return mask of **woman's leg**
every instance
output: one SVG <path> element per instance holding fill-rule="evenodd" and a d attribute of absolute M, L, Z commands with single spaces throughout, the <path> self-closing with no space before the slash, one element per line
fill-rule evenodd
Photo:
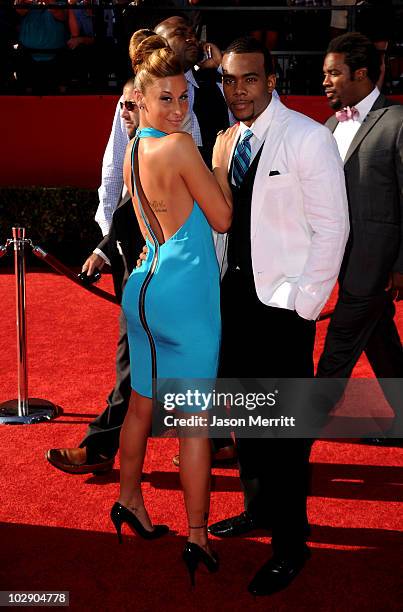
<path fill-rule="evenodd" d="M 180 439 L 180 477 L 184 493 L 184 499 L 188 519 L 189 531 L 189 535 L 188 540 L 208 550 L 207 537 L 207 522 L 209 510 L 210 494 L 211 450 L 210 440 L 204 434 L 199 437 L 188 437 L 189 432 L 183 433 L 182 431 Z"/>
<path fill-rule="evenodd" d="M 128 409 L 120 434 L 120 492 L 119 503 L 133 512 L 147 530 L 152 530 L 153 526 L 144 505 L 141 487 L 142 472 L 148 437 L 150 433 L 152 420 L 152 400 L 132 391 Z"/>

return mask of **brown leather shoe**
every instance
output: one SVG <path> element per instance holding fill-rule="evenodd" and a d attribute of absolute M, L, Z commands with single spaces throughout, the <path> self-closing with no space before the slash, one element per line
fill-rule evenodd
<path fill-rule="evenodd" d="M 234 445 L 228 445 L 230 446 L 223 447 L 213 454 L 212 467 L 219 467 L 225 465 L 230 465 L 235 464 L 237 460 L 237 456 L 236 449 Z M 172 462 L 174 466 L 179 467 L 180 463 L 179 458 L 179 453 L 173 457 Z"/>
<path fill-rule="evenodd" d="M 96 475 L 110 471 L 113 467 L 114 463 L 114 457 L 110 458 L 100 455 L 94 455 L 90 460 L 87 456 L 87 447 L 81 448 L 59 449 L 51 449 L 47 451 L 45 455 L 48 462 L 56 468 L 64 472 L 71 474 L 84 474 L 93 473 Z"/>

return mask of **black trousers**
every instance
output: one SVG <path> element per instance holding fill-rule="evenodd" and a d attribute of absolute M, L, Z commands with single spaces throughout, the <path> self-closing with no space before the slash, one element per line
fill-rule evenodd
<path fill-rule="evenodd" d="M 115 386 L 107 398 L 107 407 L 95 420 L 91 422 L 84 438 L 80 443 L 80 447 L 86 446 L 89 452 L 105 455 L 109 457 L 115 456 L 119 448 L 119 442 L 120 430 L 127 412 L 131 393 L 130 366 L 129 351 L 126 320 L 121 310 L 119 321 L 119 335 L 116 356 L 116 379 Z"/>
<path fill-rule="evenodd" d="M 403 399 L 401 391 L 401 385 L 395 380 L 386 379 L 403 379 L 403 352 L 401 340 L 394 321 L 395 308 L 390 292 L 383 292 L 377 295 L 366 297 L 352 295 L 341 289 L 334 313 L 330 322 L 323 352 L 318 365 L 317 377 L 342 378 L 346 379 L 350 377 L 353 369 L 362 353 L 365 353 L 376 377 L 381 379 L 380 381 L 385 397 L 395 412 L 395 421 L 394 430 L 399 437 L 403 437 Z"/>
<path fill-rule="evenodd" d="M 253 278 L 244 275 L 239 271 L 228 271 L 222 282 L 222 322 L 223 328 L 220 376 L 228 378 L 312 378 L 314 373 L 313 354 L 315 334 L 315 322 L 303 319 L 294 311 L 267 306 L 260 302 L 256 294 Z M 308 528 L 306 505 L 309 481 L 309 457 L 312 441 L 304 439 L 237 439 L 241 479 L 245 495 L 245 507 L 259 522 L 272 526 L 272 543 L 274 554 L 283 555 L 298 555 L 306 539 Z"/>

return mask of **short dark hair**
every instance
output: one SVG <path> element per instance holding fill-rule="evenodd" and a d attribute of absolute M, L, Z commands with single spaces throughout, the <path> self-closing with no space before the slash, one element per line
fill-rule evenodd
<path fill-rule="evenodd" d="M 380 74 L 380 54 L 373 43 L 365 36 L 357 32 L 346 33 L 335 38 L 330 42 L 326 53 L 343 53 L 345 57 L 345 64 L 349 67 L 352 79 L 355 71 L 361 68 L 367 68 L 367 76 L 374 85 L 378 81 Z"/>
<path fill-rule="evenodd" d="M 160 12 L 158 20 L 154 20 L 152 27 L 153 30 L 155 30 L 162 24 L 166 21 L 171 18 L 179 18 L 183 20 L 186 24 L 188 26 L 192 25 L 192 23 L 190 19 L 186 13 L 179 11 L 175 14 L 171 14 L 167 13 L 166 12 L 165 17 Z M 157 2 L 157 4 L 161 4 L 159 3 Z"/>
<path fill-rule="evenodd" d="M 238 38 L 228 45 L 223 54 L 223 55 L 231 53 L 237 54 L 256 53 L 261 53 L 264 57 L 264 67 L 266 75 L 274 74 L 274 66 L 272 57 L 268 49 L 253 37 L 246 36 Z"/>

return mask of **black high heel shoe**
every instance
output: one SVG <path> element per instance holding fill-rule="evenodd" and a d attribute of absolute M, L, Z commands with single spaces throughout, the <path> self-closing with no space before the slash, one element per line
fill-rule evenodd
<path fill-rule="evenodd" d="M 122 524 L 126 523 L 132 527 L 136 531 L 138 535 L 145 539 L 150 540 L 156 539 L 168 533 L 170 528 L 166 525 L 155 525 L 153 531 L 146 530 L 137 517 L 128 509 L 116 501 L 111 510 L 110 517 L 116 529 L 119 542 L 122 545 L 122 536 L 121 532 Z"/>
<path fill-rule="evenodd" d="M 188 569 L 192 586 L 195 587 L 195 573 L 200 561 L 204 564 L 210 573 L 214 573 L 218 571 L 219 567 L 219 560 L 217 554 L 213 552 L 210 554 L 206 552 L 203 548 L 196 544 L 191 542 L 187 542 L 183 552 L 182 557 Z"/>

